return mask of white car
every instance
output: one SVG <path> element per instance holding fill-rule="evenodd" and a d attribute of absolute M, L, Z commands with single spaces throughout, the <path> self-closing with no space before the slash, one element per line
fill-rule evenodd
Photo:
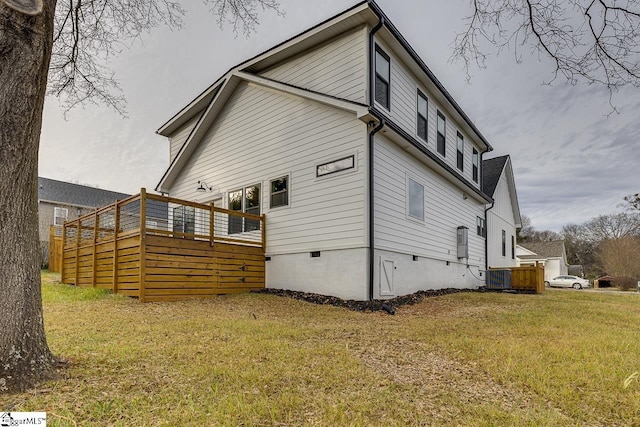
<path fill-rule="evenodd" d="M 589 280 L 581 278 L 576 276 L 567 275 L 558 276 L 545 282 L 545 286 L 558 287 L 567 287 L 577 289 L 587 288 L 591 286 Z"/>

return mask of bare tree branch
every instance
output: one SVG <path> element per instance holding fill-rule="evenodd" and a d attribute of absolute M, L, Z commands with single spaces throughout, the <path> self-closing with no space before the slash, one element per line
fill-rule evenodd
<path fill-rule="evenodd" d="M 485 48 L 496 49 L 498 54 L 505 49 L 513 50 L 517 62 L 521 59 L 522 49 L 531 49 L 532 53 L 549 58 L 554 62 L 553 77 L 545 83 L 551 83 L 561 75 L 571 84 L 584 83 L 602 85 L 608 89 L 610 94 L 625 86 L 640 87 L 640 0 L 470 0 L 470 6 L 473 12 L 466 20 L 466 30 L 457 35 L 451 61 L 462 60 L 468 77 L 473 62 L 480 68 L 484 68 L 488 55 Z"/>
<path fill-rule="evenodd" d="M 108 65 L 110 59 L 116 56 L 133 41 L 141 37 L 155 27 L 165 25 L 171 28 L 181 28 L 185 11 L 178 0 L 59 0 L 56 8 L 53 51 L 49 71 L 47 94 L 58 97 L 66 112 L 78 105 L 83 106 L 90 103 L 106 105 L 126 117 L 125 100 L 119 84 Z M 282 14 L 276 1 L 272 0 L 204 0 L 218 17 L 218 24 L 230 23 L 236 33 L 240 31 L 247 36 L 255 30 L 258 24 L 260 8 Z"/>

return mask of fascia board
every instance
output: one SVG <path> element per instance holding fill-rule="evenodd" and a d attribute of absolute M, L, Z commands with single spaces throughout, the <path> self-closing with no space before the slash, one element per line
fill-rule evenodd
<path fill-rule="evenodd" d="M 156 130 L 156 134 L 167 137 L 171 135 L 177 128 L 186 122 L 199 112 L 205 109 L 206 107 L 216 95 L 216 91 L 224 84 L 228 73 L 226 73 L 204 91 L 197 97 Z"/>
<path fill-rule="evenodd" d="M 220 102 L 222 102 L 222 98 L 228 98 L 229 94 L 234 91 L 238 81 L 238 77 L 231 75 L 226 76 L 224 83 L 198 121 L 196 125 L 160 181 L 156 188 L 157 191 L 166 193 L 173 182 L 177 174 L 184 166 L 208 129 L 217 116 L 217 114 L 212 114 Z"/>

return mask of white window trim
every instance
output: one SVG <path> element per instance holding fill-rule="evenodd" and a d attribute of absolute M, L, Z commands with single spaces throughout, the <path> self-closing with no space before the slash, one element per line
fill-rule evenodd
<path fill-rule="evenodd" d="M 419 224 L 424 225 L 426 224 L 426 187 L 424 181 L 412 174 L 406 172 L 405 179 L 405 215 L 406 219 Z M 410 214 L 410 198 L 409 181 L 411 180 L 423 187 L 423 218 L 419 218 L 414 216 Z"/>
<path fill-rule="evenodd" d="M 279 174 L 268 179 L 265 187 L 269 190 L 267 194 L 265 194 L 268 202 L 263 211 L 276 211 L 291 208 L 292 203 L 291 194 L 291 171 L 285 173 Z M 288 201 L 287 205 L 284 205 L 272 208 L 271 205 L 271 183 L 272 181 L 283 177 L 287 177 L 287 185 Z"/>
<path fill-rule="evenodd" d="M 53 224 L 56 226 L 61 226 L 65 223 L 64 222 L 68 220 L 69 211 L 68 208 L 58 207 L 54 207 Z M 63 218 L 62 224 L 57 224 L 56 221 L 57 218 Z M 57 215 L 56 212 L 61 212 L 64 211 L 64 215 Z"/>

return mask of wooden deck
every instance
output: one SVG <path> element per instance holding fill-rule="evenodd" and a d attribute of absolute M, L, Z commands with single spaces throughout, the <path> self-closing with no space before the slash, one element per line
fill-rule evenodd
<path fill-rule="evenodd" d="M 98 210 L 91 214 L 65 224 L 63 233 L 64 243 L 62 273 L 62 282 L 74 285 L 109 289 L 116 293 L 138 298 L 142 302 L 179 300 L 191 298 L 206 298 L 221 294 L 244 292 L 265 287 L 265 217 L 246 214 L 172 198 L 149 195 L 142 189 L 140 194 Z"/>

